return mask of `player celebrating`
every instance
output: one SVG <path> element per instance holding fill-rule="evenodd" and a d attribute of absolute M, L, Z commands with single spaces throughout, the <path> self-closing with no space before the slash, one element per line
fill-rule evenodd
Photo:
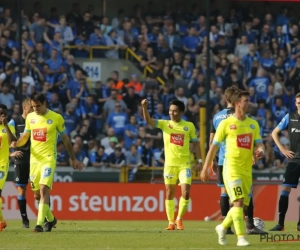
<path fill-rule="evenodd" d="M 300 92 L 295 97 L 295 104 L 297 108 L 297 111 L 288 113 L 281 121 L 275 129 L 273 130 L 272 135 L 274 141 L 281 152 L 288 160 L 285 172 L 282 186 L 283 187 L 279 201 L 279 220 L 277 225 L 269 231 L 284 231 L 284 226 L 285 216 L 288 208 L 289 196 L 292 187 L 296 189 L 299 181 L 300 173 Z M 290 141 L 290 147 L 291 148 L 287 149 L 280 143 L 279 132 L 287 128 L 288 130 Z M 300 231 L 300 216 L 297 226 L 297 230 Z"/>
<path fill-rule="evenodd" d="M 50 232 L 53 226 L 57 223 L 57 219 L 53 215 L 49 207 L 50 189 L 52 188 L 54 172 L 55 172 L 57 155 L 56 148 L 57 134 L 59 133 L 65 146 L 69 153 L 71 160 L 72 168 L 81 170 L 84 166 L 84 164 L 78 161 L 75 156 L 69 137 L 66 133 L 64 121 L 61 115 L 46 108 L 46 98 L 41 92 L 35 92 L 30 96 L 32 108 L 35 111 L 27 115 L 25 129 L 23 135 L 15 142 L 11 142 L 11 147 L 15 148 L 24 146 L 30 138 L 31 145 L 30 148 L 30 177 L 31 187 L 37 200 L 40 200 L 39 204 L 37 224 L 34 230 L 36 232 L 44 232 L 43 227 L 45 216 L 48 222 L 47 226 L 44 230 Z"/>
<path fill-rule="evenodd" d="M 245 230 L 243 216 L 243 206 L 248 206 L 250 200 L 252 185 L 252 157 L 254 153 L 254 146 L 256 146 L 255 156 L 257 159 L 262 157 L 264 153 L 264 146 L 260 134 L 260 129 L 258 123 L 246 115 L 249 111 L 249 106 L 250 102 L 249 93 L 245 91 L 236 90 L 232 95 L 231 102 L 233 105 L 235 110 L 234 114 L 221 122 L 218 127 L 212 144 L 210 148 L 200 177 L 202 181 L 206 182 L 208 179 L 208 169 L 215 156 L 218 149 L 222 142 L 225 141 L 226 149 L 225 158 L 223 168 L 223 175 L 225 183 L 225 187 L 229 195 L 230 200 L 233 206 L 228 212 L 226 217 L 222 223 L 216 227 L 216 231 L 219 237 L 219 244 L 226 245 L 226 231 L 233 223 L 238 237 L 237 246 L 246 246 L 251 244 L 245 239 Z"/>
<path fill-rule="evenodd" d="M 192 175 L 190 159 L 190 142 L 192 142 L 195 149 L 198 160 L 199 166 L 202 165 L 202 161 L 200 153 L 199 143 L 197 137 L 194 125 L 190 122 L 182 120 L 181 117 L 185 109 L 184 103 L 176 99 L 171 101 L 169 104 L 169 113 L 171 120 L 157 120 L 150 118 L 147 108 L 148 106 L 148 102 L 146 98 L 141 102 L 144 118 L 147 123 L 154 127 L 160 128 L 163 132 L 165 157 L 164 179 L 166 190 L 166 198 L 165 203 L 166 211 L 169 223 L 167 230 L 175 230 L 175 224 L 178 230 L 183 230 L 182 218 L 186 211 L 190 200 L 190 188 Z M 176 221 L 174 220 L 175 216 L 175 207 L 174 200 L 176 185 L 179 178 L 182 193 L 179 204 L 178 215 Z"/>
<path fill-rule="evenodd" d="M 224 220 L 230 208 L 229 203 L 229 198 L 225 188 L 223 177 L 223 166 L 225 155 L 225 143 L 223 142 L 220 146 L 219 152 L 218 163 L 217 171 L 214 166 L 212 170 L 218 174 L 217 184 L 221 189 L 220 203 L 221 213 Z M 234 113 L 234 109 L 230 100 L 234 92 L 240 90 L 233 86 L 226 89 L 224 94 L 227 105 L 227 107 L 219 112 L 213 117 L 213 121 L 211 129 L 210 142 L 212 143 L 217 128 L 221 121 L 229 117 Z M 253 204 L 252 197 L 251 197 L 248 208 L 245 212 L 246 218 L 246 232 L 249 234 L 266 234 L 266 232 L 255 227 L 253 219 L 253 211 L 254 209 Z M 227 234 L 234 234 L 230 226 L 227 230 Z"/>
<path fill-rule="evenodd" d="M 27 216 L 26 205 L 26 189 L 28 182 L 29 178 L 30 160 L 30 140 L 22 147 L 18 148 L 22 153 L 22 157 L 15 157 L 14 162 L 14 166 L 15 170 L 14 175 L 15 185 L 17 186 L 18 198 L 18 203 L 22 219 L 23 227 L 25 228 L 29 228 L 29 221 Z M 16 133 L 16 138 L 11 134 L 13 133 L 8 133 L 8 138 L 10 143 L 17 140 L 23 134 L 25 127 L 25 120 L 27 116 L 32 110 L 31 103 L 29 97 L 22 102 L 23 112 L 19 117 L 10 121 L 9 124 L 13 126 Z"/>
<path fill-rule="evenodd" d="M 9 148 L 8 134 L 7 130 L 12 133 L 15 133 L 14 127 L 10 125 L 7 124 L 7 109 L 6 105 L 2 104 L 0 104 L 0 157 L 0 210 L 0 231 L 2 231 L 7 225 L 5 221 L 4 220 L 2 212 L 2 191 L 6 180 L 9 167 L 9 155 L 10 157 Z M 19 157 L 23 154 L 19 151 L 12 153 L 11 156 Z"/>

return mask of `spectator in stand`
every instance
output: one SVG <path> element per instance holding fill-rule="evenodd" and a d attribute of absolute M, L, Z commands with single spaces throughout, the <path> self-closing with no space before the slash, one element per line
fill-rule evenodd
<path fill-rule="evenodd" d="M 122 152 L 122 148 L 120 147 L 116 147 L 113 153 L 110 154 L 108 158 L 108 163 L 109 167 L 119 169 L 126 165 L 126 160 L 124 154 Z"/>
<path fill-rule="evenodd" d="M 115 102 L 115 112 L 109 114 L 109 115 L 106 122 L 106 129 L 110 128 L 111 127 L 113 128 L 116 136 L 122 138 L 124 137 L 125 131 L 125 127 L 128 121 L 128 119 L 127 114 L 121 111 L 121 105 L 119 101 Z"/>
<path fill-rule="evenodd" d="M 115 29 L 112 29 L 106 38 L 106 45 L 110 47 L 113 47 L 113 49 L 109 50 L 108 49 L 105 53 L 106 58 L 115 59 L 119 59 L 119 50 L 121 49 L 125 49 L 129 46 L 126 44 L 125 44 L 121 37 L 120 37 Z"/>
<path fill-rule="evenodd" d="M 138 134 L 138 125 L 136 119 L 137 118 L 133 115 L 130 116 L 129 125 L 128 123 L 125 127 L 125 132 L 124 136 L 125 142 L 125 148 L 129 151 L 131 144 L 132 146 L 137 138 Z"/>
<path fill-rule="evenodd" d="M 62 141 L 58 141 L 57 144 L 57 166 L 68 166 L 69 164 L 69 156 Z"/>
<path fill-rule="evenodd" d="M 128 112 L 129 115 L 133 115 L 137 112 L 137 108 L 141 98 L 138 94 L 135 93 L 134 88 L 135 87 L 128 87 L 127 90 L 127 92 L 124 97 L 123 100 L 127 106 Z M 129 84 L 125 85 L 128 86 L 128 85 Z"/>
<path fill-rule="evenodd" d="M 90 156 L 89 160 L 93 167 L 98 168 L 102 168 L 108 165 L 108 155 L 104 152 L 105 150 L 104 146 L 100 146 L 97 152 L 93 152 Z"/>
<path fill-rule="evenodd" d="M 74 56 L 80 58 L 85 58 L 89 57 L 90 49 L 90 43 L 88 39 L 89 35 L 84 31 L 83 30 L 75 41 L 74 43 L 76 47 L 76 49 L 74 53 Z"/>
<path fill-rule="evenodd" d="M 70 81 L 67 88 L 67 95 L 70 102 L 74 97 L 75 97 L 79 99 L 79 103 L 80 105 L 84 105 L 84 101 L 87 96 L 89 95 L 89 91 L 86 83 L 86 79 L 84 77 L 81 70 L 76 70 L 75 75 L 75 80 Z"/>
<path fill-rule="evenodd" d="M 75 131 L 79 130 L 80 126 L 79 123 L 80 121 L 78 116 L 76 115 L 75 110 L 76 106 L 74 104 L 70 103 L 69 102 L 66 106 L 66 111 L 63 115 L 63 117 L 65 121 L 65 125 L 67 133 L 67 134 L 71 135 L 73 131 Z"/>
<path fill-rule="evenodd" d="M 105 102 L 103 109 L 105 116 L 105 117 L 114 112 L 115 110 L 116 102 L 118 102 L 121 106 L 121 111 L 127 111 L 127 107 L 124 101 L 122 100 L 117 100 L 118 94 L 117 96 L 117 91 L 114 89 L 111 90 L 111 95 L 109 99 Z"/>

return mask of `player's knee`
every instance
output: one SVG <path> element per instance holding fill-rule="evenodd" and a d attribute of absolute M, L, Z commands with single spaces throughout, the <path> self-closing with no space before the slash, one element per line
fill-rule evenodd
<path fill-rule="evenodd" d="M 186 190 L 182 192 L 182 197 L 186 200 L 188 200 L 190 198 L 190 194 L 189 191 Z"/>
<path fill-rule="evenodd" d="M 41 197 L 40 194 L 35 193 L 34 196 L 35 200 L 39 202 Z"/>
<path fill-rule="evenodd" d="M 41 197 L 44 197 L 48 195 L 49 193 L 49 188 L 47 186 L 43 185 L 41 185 L 40 188 L 40 193 Z"/>
<path fill-rule="evenodd" d="M 233 202 L 233 206 L 236 207 L 242 207 L 243 208 L 244 207 L 244 203 L 243 199 L 238 199 L 234 201 Z"/>
<path fill-rule="evenodd" d="M 291 191 L 291 187 L 285 186 L 283 186 L 282 191 L 282 192 L 286 192 L 290 193 Z"/>
<path fill-rule="evenodd" d="M 26 185 L 25 187 L 19 186 L 18 187 L 18 194 L 21 196 L 25 196 L 26 194 Z"/>

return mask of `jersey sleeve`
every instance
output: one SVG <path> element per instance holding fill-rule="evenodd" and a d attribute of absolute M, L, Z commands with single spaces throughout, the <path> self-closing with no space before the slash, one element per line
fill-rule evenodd
<path fill-rule="evenodd" d="M 219 146 L 220 146 L 223 140 L 225 139 L 226 135 L 226 124 L 225 120 L 223 121 L 221 121 L 221 122 L 216 130 L 216 132 L 213 140 L 213 144 Z"/>
<path fill-rule="evenodd" d="M 24 132 L 30 133 L 31 131 L 30 124 L 30 120 L 29 116 L 27 116 L 25 122 L 25 127 Z"/>
<path fill-rule="evenodd" d="M 167 122 L 166 120 L 162 120 L 158 119 L 160 120 L 156 120 L 155 127 L 160 129 L 163 130 L 164 130 L 165 126 L 166 126 Z"/>
<path fill-rule="evenodd" d="M 289 114 L 285 115 L 285 116 L 277 126 L 279 129 L 281 131 L 287 128 L 287 127 L 289 123 Z"/>
<path fill-rule="evenodd" d="M 66 134 L 65 122 L 62 116 L 60 115 L 58 115 L 57 120 L 57 130 L 60 134 L 61 135 Z"/>
<path fill-rule="evenodd" d="M 189 125 L 190 129 L 190 142 L 197 142 L 198 140 L 197 133 L 196 135 L 196 130 L 194 124 L 190 123 L 190 127 Z"/>
<path fill-rule="evenodd" d="M 261 130 L 259 125 L 256 121 L 255 129 L 254 140 L 254 145 L 259 144 L 257 143 L 261 143 L 263 142 L 261 136 Z"/>
<path fill-rule="evenodd" d="M 15 123 L 14 119 L 11 119 L 9 123 L 7 124 L 10 125 L 11 125 L 15 127 Z"/>
<path fill-rule="evenodd" d="M 11 132 L 14 136 L 16 135 L 15 126 L 13 126 L 9 124 L 9 126 L 8 126 Z"/>

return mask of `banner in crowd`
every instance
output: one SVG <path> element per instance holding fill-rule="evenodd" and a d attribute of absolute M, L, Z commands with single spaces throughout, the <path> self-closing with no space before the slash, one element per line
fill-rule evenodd
<path fill-rule="evenodd" d="M 58 219 L 63 220 L 166 220 L 166 216 L 164 208 L 166 194 L 163 184 L 132 184 L 110 183 L 55 183 L 51 195 L 51 205 L 53 212 Z M 191 201 L 185 219 L 188 220 L 202 220 L 208 216 L 212 220 L 221 220 L 220 208 L 219 204 L 220 188 L 212 184 L 193 184 L 191 191 Z M 277 205 L 281 190 L 281 185 L 255 185 L 253 189 L 255 211 L 254 215 L 265 220 L 277 220 Z M 17 202 L 17 192 L 16 188 L 12 182 L 7 182 L 2 193 L 4 215 L 6 219 L 20 219 Z M 290 196 L 289 210 L 286 217 L 288 221 L 298 221 L 298 207 L 297 194 L 300 194 L 299 190 L 293 190 Z M 28 214 L 30 219 L 36 218 L 37 214 L 37 205 L 29 188 L 27 197 L 28 203 Z M 177 209 L 180 195 L 180 186 L 178 186 L 175 203 Z"/>

